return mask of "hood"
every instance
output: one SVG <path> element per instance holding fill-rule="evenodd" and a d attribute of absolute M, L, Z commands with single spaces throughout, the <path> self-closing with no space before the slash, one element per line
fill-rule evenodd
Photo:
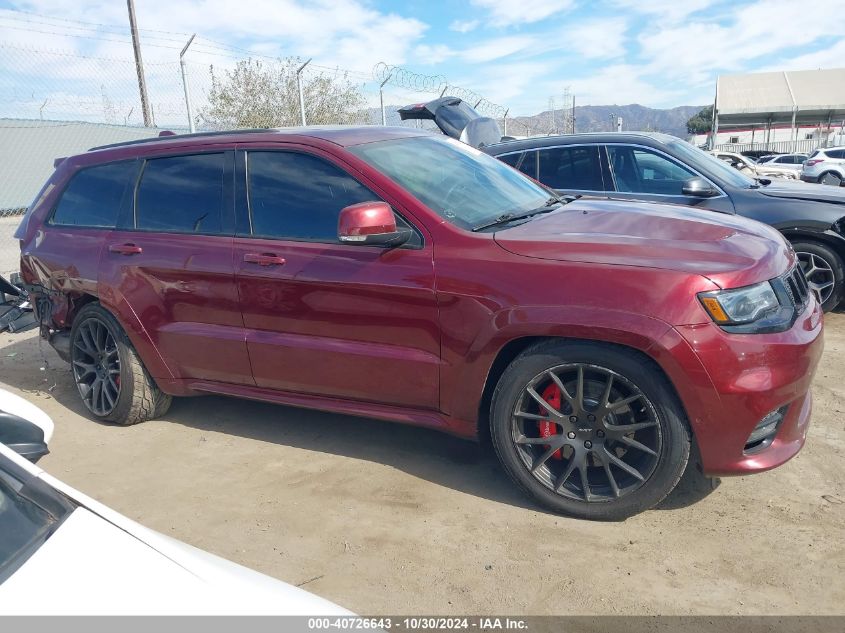
<path fill-rule="evenodd" d="M 735 216 L 691 209 L 686 206 L 605 200 L 579 200 L 567 205 L 561 210 L 495 234 L 494 238 L 501 247 L 517 255 L 563 261 L 658 268 L 702 275 L 723 288 L 747 285 L 780 276 L 794 264 L 794 254 L 779 232 L 758 222 Z"/>
<path fill-rule="evenodd" d="M 401 120 L 433 120 L 443 134 L 477 148 L 500 142 L 502 138 L 501 130 L 496 120 L 481 115 L 468 103 L 459 98 L 446 96 L 424 103 L 419 103 L 406 106 L 398 110 Z"/>
<path fill-rule="evenodd" d="M 757 191 L 762 194 L 769 197 L 811 201 L 845 205 L 845 188 L 807 183 L 800 181 L 786 181 L 778 179 L 773 181 L 768 185 L 760 187 Z M 845 207 L 840 211 L 845 215 Z"/>

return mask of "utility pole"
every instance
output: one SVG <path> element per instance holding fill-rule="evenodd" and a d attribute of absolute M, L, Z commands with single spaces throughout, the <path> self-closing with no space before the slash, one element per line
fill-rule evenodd
<path fill-rule="evenodd" d="M 379 88 L 380 103 L 381 115 L 382 126 L 386 126 L 386 114 L 383 95 L 383 89 L 386 83 L 390 80 L 392 76 L 392 71 L 380 85 Z"/>
<path fill-rule="evenodd" d="M 147 92 L 140 46 L 134 8 L 134 0 L 127 0 L 131 33 L 135 59 L 143 117 L 145 127 L 151 127 L 152 123 Z"/>
<path fill-rule="evenodd" d="M 306 120 L 305 106 L 303 90 L 301 80 L 301 73 L 312 60 L 310 57 L 306 62 L 299 66 L 296 72 L 297 91 L 298 91 L 301 119 L 301 123 L 304 128 L 307 125 Z"/>
<path fill-rule="evenodd" d="M 193 33 L 180 53 L 180 66 L 186 105 L 190 133 L 194 133 L 195 129 L 190 92 L 186 74 L 186 66 L 184 56 L 197 34 Z"/>

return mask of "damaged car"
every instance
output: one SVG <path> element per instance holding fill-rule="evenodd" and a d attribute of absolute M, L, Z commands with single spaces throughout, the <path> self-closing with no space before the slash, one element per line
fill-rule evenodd
<path fill-rule="evenodd" d="M 71 366 L 71 377 L 91 418 L 127 426 L 164 415 L 173 397 L 219 394 L 422 426 L 491 445 L 505 472 L 531 497 L 551 510 L 587 519 L 621 519 L 654 506 L 670 493 L 691 462 L 708 476 L 739 475 L 773 469 L 796 455 L 804 444 L 812 410 L 810 385 L 823 348 L 821 310 L 795 254 L 778 231 L 744 218 L 690 208 L 634 201 L 564 197 L 468 144 L 410 127 L 371 126 L 223 132 L 170 136 L 95 148 L 62 161 L 19 227 L 22 278 L 46 337 Z"/>

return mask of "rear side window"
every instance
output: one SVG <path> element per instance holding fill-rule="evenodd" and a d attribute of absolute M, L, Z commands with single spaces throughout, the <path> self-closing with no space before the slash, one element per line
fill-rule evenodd
<path fill-rule="evenodd" d="M 533 179 L 537 181 L 537 151 L 530 151 L 525 153 L 524 159 L 520 165 L 519 170 Z"/>
<path fill-rule="evenodd" d="M 516 167 L 522 154 L 521 152 L 517 152 L 519 153 L 508 154 L 497 157 L 498 159 L 512 167 Z"/>
<path fill-rule="evenodd" d="M 845 150 L 827 150 L 826 153 L 829 158 L 837 159 L 841 159 L 845 158 Z"/>
<path fill-rule="evenodd" d="M 248 193 L 253 235 L 296 240 L 337 242 L 338 215 L 344 207 L 361 202 L 379 200 L 377 196 L 356 180 L 333 165 L 317 157 L 291 152 L 248 152 L 247 157 Z"/>
<path fill-rule="evenodd" d="M 539 149 L 539 178 L 540 182 L 552 188 L 593 191 L 603 191 L 603 185 L 598 146 L 581 146 L 579 147 L 564 147 L 543 149 Z"/>
<path fill-rule="evenodd" d="M 96 227 L 115 228 L 124 190 L 136 168 L 135 161 L 123 161 L 83 169 L 74 175 L 61 197 L 50 222 L 52 224 L 67 226 Z"/>
<path fill-rule="evenodd" d="M 222 228 L 224 153 L 205 154 L 151 159 L 146 162 L 136 196 L 135 211 L 137 228 L 151 231 L 208 234 L 221 234 Z"/>

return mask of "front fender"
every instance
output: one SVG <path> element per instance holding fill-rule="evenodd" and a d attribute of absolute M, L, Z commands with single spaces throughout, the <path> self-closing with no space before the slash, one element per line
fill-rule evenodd
<path fill-rule="evenodd" d="M 665 334 L 673 329 L 669 324 L 656 318 L 619 310 L 598 310 L 594 307 L 522 306 L 503 310 L 495 314 L 487 326 L 479 332 L 461 363 L 452 366 L 461 368 L 451 378 L 443 381 L 443 408 L 455 418 L 476 422 L 483 392 L 495 359 L 510 342 L 540 338 L 565 338 L 614 344 L 637 350 L 647 355 L 663 367 L 664 359 L 671 356 L 670 350 L 658 349 Z M 680 377 L 677 370 L 670 372 L 663 368 L 673 381 Z"/>

